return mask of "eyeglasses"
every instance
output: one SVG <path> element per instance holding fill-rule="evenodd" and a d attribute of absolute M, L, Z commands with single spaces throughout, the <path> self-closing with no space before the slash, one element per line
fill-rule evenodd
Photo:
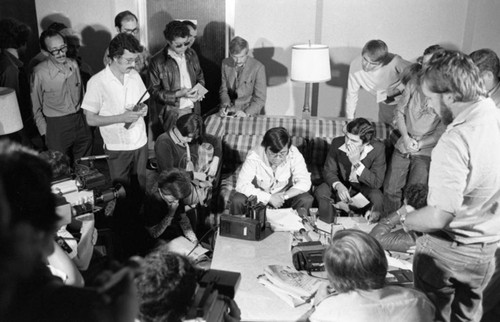
<path fill-rule="evenodd" d="M 124 29 L 123 32 L 128 34 L 132 34 L 134 35 L 138 33 L 139 32 L 139 28 L 135 28 L 133 29 Z"/>
<path fill-rule="evenodd" d="M 185 47 L 189 46 L 190 42 L 188 40 L 187 42 L 179 44 L 172 43 L 172 45 L 176 48 L 182 48 L 183 46 Z"/>
<path fill-rule="evenodd" d="M 276 153 L 273 152 L 269 150 L 267 152 L 269 157 L 274 159 L 279 158 L 283 159 L 284 158 L 288 155 L 289 151 L 289 150 Z"/>
<path fill-rule="evenodd" d="M 381 64 L 381 62 L 377 62 L 368 60 L 365 56 L 362 56 L 364 62 L 365 62 L 370 65 L 375 66 L 377 66 Z"/>
<path fill-rule="evenodd" d="M 64 45 L 58 49 L 54 49 L 48 52 L 52 55 L 55 56 L 61 53 L 66 53 L 68 49 L 67 45 L 66 44 Z"/>
<path fill-rule="evenodd" d="M 118 58 L 122 61 L 122 63 L 130 64 L 134 63 L 138 63 L 139 59 L 138 57 L 136 58 L 132 58 L 126 59 L 122 57 Z"/>

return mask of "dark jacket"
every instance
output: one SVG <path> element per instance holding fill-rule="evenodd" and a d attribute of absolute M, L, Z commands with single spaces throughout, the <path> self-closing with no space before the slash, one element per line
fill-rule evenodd
<path fill-rule="evenodd" d="M 158 107 L 158 110 L 172 110 L 179 108 L 179 99 L 175 97 L 175 92 L 181 89 L 180 72 L 176 61 L 168 53 L 168 48 L 166 47 L 152 57 L 149 67 L 149 72 L 151 88 L 150 93 Z M 204 76 L 196 53 L 191 49 L 187 49 L 185 53 L 187 67 L 191 82 L 192 87 L 198 83 L 205 86 Z M 200 101 L 194 103 L 194 113 L 201 114 Z"/>
<path fill-rule="evenodd" d="M 338 149 L 345 143 L 345 136 L 333 138 L 323 171 L 323 177 L 326 183 L 331 187 L 333 183 L 339 181 L 347 187 L 359 185 L 356 183 L 349 182 L 349 178 L 351 171 L 352 165 L 346 154 Z M 364 184 L 371 188 L 380 189 L 383 183 L 386 169 L 385 151 L 385 147 L 383 143 L 373 140 L 371 144 L 373 148 L 361 162 L 366 167 L 358 178 L 360 184 Z"/>

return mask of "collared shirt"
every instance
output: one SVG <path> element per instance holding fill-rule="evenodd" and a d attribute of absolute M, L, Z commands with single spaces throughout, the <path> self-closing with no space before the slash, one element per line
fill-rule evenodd
<path fill-rule="evenodd" d="M 91 112 L 104 116 L 109 116 L 122 114 L 128 109 L 132 108 L 146 91 L 146 88 L 139 74 L 134 69 L 124 75 L 124 81 L 123 85 L 115 76 L 110 69 L 108 64 L 103 70 L 92 77 L 87 84 L 87 91 L 83 99 L 82 108 Z M 124 123 L 117 123 L 99 127 L 100 131 L 107 149 L 114 151 L 128 151 L 135 150 L 147 144 L 146 129 L 144 120 L 141 116 L 130 129 L 125 129 Z M 141 102 L 143 102 L 149 98 L 149 94 L 147 92 Z"/>
<path fill-rule="evenodd" d="M 304 192 L 309 191 L 311 184 L 310 174 L 307 169 L 305 161 L 299 150 L 294 145 L 290 146 L 289 153 L 283 162 L 273 171 L 263 147 L 260 145 L 250 150 L 239 174 L 236 185 L 236 191 L 237 191 L 247 196 L 256 195 L 259 201 L 267 204 L 272 194 L 284 192 L 290 188 L 294 188 Z"/>
<path fill-rule="evenodd" d="M 443 229 L 452 239 L 465 244 L 494 242 L 500 240 L 500 148 L 500 111 L 496 107 L 492 99 L 488 98 L 471 104 L 467 109 L 461 112 L 447 128 L 432 153 L 432 159 L 430 167 L 428 205 L 453 214 L 453 218 L 449 225 Z"/>
<path fill-rule="evenodd" d="M 362 69 L 362 56 L 359 56 L 351 62 L 348 77 L 348 85 L 346 101 L 346 118 L 354 118 L 358 100 L 358 93 L 361 87 L 376 97 L 378 92 L 386 92 L 389 90 L 393 90 L 401 86 L 400 74 L 410 63 L 402 58 L 398 55 L 394 55 L 393 59 L 387 64 L 375 70 L 367 72 Z M 391 105 L 397 104 L 398 100 L 397 98 Z"/>
<path fill-rule="evenodd" d="M 181 88 L 191 88 L 191 84 L 192 84 L 190 76 L 188 72 L 186 58 L 184 54 L 180 55 L 174 51 L 168 48 L 168 54 L 175 60 L 178 65 L 180 76 L 180 80 Z M 179 103 L 179 109 L 188 108 L 193 108 L 194 104 L 190 99 L 186 98 L 180 98 Z"/>
<path fill-rule="evenodd" d="M 34 68 L 31 83 L 31 97 L 34 117 L 41 136 L 46 134 L 46 124 L 45 117 L 58 117 L 76 113 L 80 108 L 82 96 L 82 86 L 79 68 L 76 61 L 68 58 L 65 64 L 56 63 L 49 58 L 39 64 Z"/>
<path fill-rule="evenodd" d="M 351 171 L 349 177 L 349 181 L 352 182 L 359 183 L 358 178 L 362 173 L 365 168 L 365 165 L 361 162 L 359 162 L 359 166 L 357 168 L 352 165 L 351 166 Z M 363 149 L 363 150 L 360 155 L 360 161 L 362 161 L 368 154 L 370 152 L 373 150 L 373 146 L 371 144 L 367 144 Z M 346 154 L 348 153 L 347 148 L 345 144 L 341 145 L 338 149 Z M 339 180 L 332 185 L 334 188 L 338 182 L 341 182 Z"/>
<path fill-rule="evenodd" d="M 496 86 L 489 91 L 489 97 L 491 97 L 498 108 L 500 108 L 500 81 Z"/>
<path fill-rule="evenodd" d="M 409 136 L 418 141 L 426 137 L 432 136 L 436 136 L 436 143 L 443 132 L 445 128 L 442 124 L 439 117 L 431 106 L 429 106 L 426 98 L 417 82 L 418 78 L 413 78 L 406 86 L 398 105 L 395 117 L 397 119 L 402 119 L 405 123 Z M 416 155 L 423 155 L 430 156 L 435 144 L 421 148 L 419 151 L 410 153 Z M 403 137 L 400 137 L 395 146 L 401 153 L 408 153 L 404 143 Z"/>
<path fill-rule="evenodd" d="M 399 286 L 387 286 L 381 289 L 371 290 L 358 290 L 331 296 L 322 301 L 316 308 L 315 312 L 310 317 L 310 322 L 332 322 L 336 321 L 363 322 L 367 321 L 376 322 L 398 322 L 402 321 L 409 322 L 426 322 L 434 320 L 434 307 L 424 294 L 416 290 Z"/>

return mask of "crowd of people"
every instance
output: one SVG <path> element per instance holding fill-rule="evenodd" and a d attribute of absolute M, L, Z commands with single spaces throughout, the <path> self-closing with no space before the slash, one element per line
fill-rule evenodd
<path fill-rule="evenodd" d="M 165 47 L 152 55 L 140 44 L 137 16 L 126 10 L 115 17 L 116 34 L 107 46 L 101 71 L 94 74 L 80 57 L 74 33 L 64 24 L 53 22 L 39 37 L 41 51 L 25 69 L 21 59 L 30 31 L 26 24 L 10 18 L 0 20 L 0 86 L 15 89 L 24 125 L 20 132 L 8 135 L 0 143 L 0 252 L 0 315 L 7 321 L 135 321 L 183 321 L 196 291 L 196 270 L 187 258 L 167 251 L 164 244 L 183 236 L 195 245 L 201 242 L 214 211 L 223 160 L 222 139 L 206 134 L 200 103 L 204 97 L 205 78 L 197 52 L 192 48 L 197 36 L 196 25 L 189 21 L 171 21 L 164 26 Z M 431 45 L 414 64 L 391 52 L 382 40 L 369 40 L 351 64 L 347 82 L 346 115 L 349 120 L 341 137 L 333 138 L 325 161 L 322 184 L 313 188 L 305 157 L 293 144 L 291 135 L 284 127 L 269 128 L 260 144 L 250 150 L 239 172 L 234 195 L 229 204 L 231 215 L 245 215 L 249 197 L 271 208 L 319 208 L 319 218 L 331 224 L 338 215 L 358 214 L 377 224 L 370 234 L 352 230 L 337 232 L 323 255 L 329 282 L 317 291 L 311 321 L 456 321 L 479 321 L 498 310 L 500 295 L 496 288 L 500 280 L 498 246 L 500 239 L 500 152 L 493 148 L 500 144 L 500 62 L 495 52 L 484 48 L 468 54 Z M 124 256 L 119 263 L 106 265 L 93 281 L 85 280 L 80 273 L 88 268 L 97 235 L 93 215 L 62 223 L 58 201 L 50 186 L 61 176 L 69 176 L 76 162 L 92 154 L 95 128 L 102 138 L 111 181 L 124 187 L 127 197 L 117 200 L 111 227 Z M 266 100 L 265 66 L 251 56 L 248 41 L 236 36 L 229 43 L 230 56 L 221 62 L 220 104 L 209 111 L 222 117 L 247 117 L 263 113 Z M 385 285 L 388 263 L 384 251 L 414 251 L 413 269 L 416 289 Z M 379 106 L 379 121 L 394 127 L 390 143 L 377 140 L 373 123 L 356 114 L 358 92 L 362 88 L 374 96 Z M 227 299 L 228 310 L 225 321 L 239 321 L 240 312 L 233 300 Z M 139 268 L 126 265 L 125 258 L 138 254 L 146 256 Z M 359 192 L 369 200 L 368 205 L 357 209 L 350 202 Z M 154 141 L 154 159 L 149 158 L 148 139 Z M 159 125 L 148 138 L 148 123 Z M 77 226 L 78 243 L 69 231 Z M 138 249 L 145 238 L 147 247 Z"/>

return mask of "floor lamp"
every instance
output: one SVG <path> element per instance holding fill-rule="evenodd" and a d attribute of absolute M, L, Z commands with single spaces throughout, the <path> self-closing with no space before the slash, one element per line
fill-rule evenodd
<path fill-rule="evenodd" d="M 14 133 L 22 129 L 23 128 L 23 124 L 18 103 L 15 91 L 13 89 L 5 87 L 0 87 L 0 136 L 2 136 Z"/>
<path fill-rule="evenodd" d="M 309 117 L 311 113 L 310 106 L 310 99 L 311 83 L 325 82 L 331 79 L 329 48 L 325 45 L 315 44 L 304 44 L 300 45 L 293 45 L 292 50 L 291 77 L 292 81 L 306 82 L 305 93 L 303 111 L 302 110 L 303 117 Z"/>

